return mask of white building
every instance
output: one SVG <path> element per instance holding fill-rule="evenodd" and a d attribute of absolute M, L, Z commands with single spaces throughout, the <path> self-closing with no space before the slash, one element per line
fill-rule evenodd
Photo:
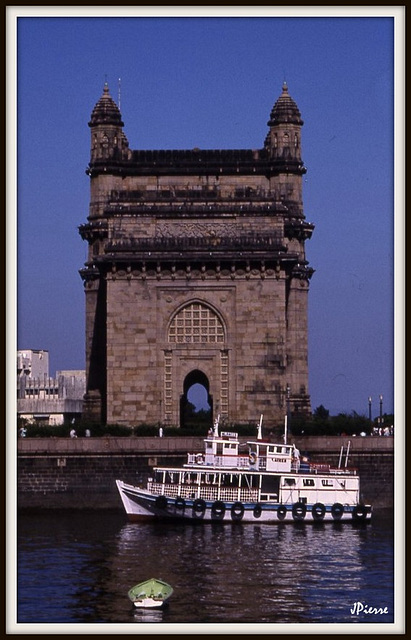
<path fill-rule="evenodd" d="M 17 376 L 25 376 L 31 378 L 41 378 L 49 376 L 49 354 L 47 350 L 29 350 L 21 350 L 17 351 Z"/>
<path fill-rule="evenodd" d="M 60 425 L 66 422 L 75 422 L 81 419 L 83 407 L 83 398 L 86 387 L 86 378 L 84 370 L 66 370 L 58 371 L 55 377 L 49 377 L 48 358 L 48 351 L 23 350 L 18 352 L 17 357 L 17 413 L 19 418 L 25 419 L 30 423 L 40 423 L 48 425 Z"/>

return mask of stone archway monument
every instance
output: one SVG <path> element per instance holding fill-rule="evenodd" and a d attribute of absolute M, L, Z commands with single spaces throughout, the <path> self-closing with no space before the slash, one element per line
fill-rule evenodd
<path fill-rule="evenodd" d="M 85 419 L 135 426 L 142 424 L 180 425 L 181 399 L 188 376 L 199 370 L 207 379 L 213 398 L 213 418 L 218 414 L 229 423 L 255 423 L 263 412 L 265 425 L 282 423 L 289 403 L 290 414 L 309 414 L 311 410 L 308 389 L 307 304 L 309 281 L 313 272 L 305 257 L 305 241 L 312 236 L 313 226 L 305 220 L 302 201 L 302 177 L 306 171 L 301 158 L 301 115 L 285 84 L 271 112 L 266 139 L 261 149 L 183 150 L 130 150 L 120 113 L 106 86 L 91 115 L 91 157 L 87 171 L 90 178 L 90 203 L 88 219 L 78 230 L 89 246 L 88 259 L 81 271 L 86 297 L 86 351 L 87 391 L 84 403 Z"/>

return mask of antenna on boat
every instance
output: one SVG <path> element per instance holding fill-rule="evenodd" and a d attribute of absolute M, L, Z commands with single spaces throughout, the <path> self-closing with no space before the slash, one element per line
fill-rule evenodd
<path fill-rule="evenodd" d="M 257 434 L 257 439 L 260 440 L 262 439 L 262 430 L 263 414 L 261 414 L 260 417 L 260 421 L 258 425 L 257 426 L 258 429 Z"/>
<path fill-rule="evenodd" d="M 217 437 L 218 437 L 219 434 L 218 433 L 219 422 L 220 418 L 220 414 L 218 414 L 218 415 L 214 422 L 214 436 Z"/>
<path fill-rule="evenodd" d="M 285 414 L 285 418 L 284 433 L 284 444 L 287 444 L 287 420 L 288 416 L 286 415 Z"/>
<path fill-rule="evenodd" d="M 345 463 L 345 469 L 347 466 L 348 462 L 348 458 L 351 442 L 352 441 L 348 441 L 346 456 Z"/>
<path fill-rule="evenodd" d="M 341 468 L 342 457 L 343 453 L 344 445 L 341 446 L 341 447 L 339 459 L 338 468 Z"/>

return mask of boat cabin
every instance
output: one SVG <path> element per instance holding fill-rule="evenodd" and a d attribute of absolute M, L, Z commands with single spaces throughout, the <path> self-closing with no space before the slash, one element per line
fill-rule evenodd
<path fill-rule="evenodd" d="M 187 465 L 201 465 L 220 468 L 248 469 L 254 471 L 268 471 L 285 472 L 298 471 L 300 465 L 298 449 L 293 445 L 271 443 L 261 440 L 240 443 L 237 432 L 222 432 L 221 435 L 211 435 L 205 439 L 205 454 L 188 454 L 188 460 Z"/>

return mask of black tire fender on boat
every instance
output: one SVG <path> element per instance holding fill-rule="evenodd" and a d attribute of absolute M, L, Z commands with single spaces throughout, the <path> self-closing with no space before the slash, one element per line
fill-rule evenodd
<path fill-rule="evenodd" d="M 306 506 L 303 502 L 298 502 L 293 505 L 292 510 L 292 515 L 294 520 L 300 521 L 304 519 L 306 514 Z"/>
<path fill-rule="evenodd" d="M 256 504 L 254 507 L 253 512 L 254 517 L 259 519 L 262 513 L 262 507 L 260 504 Z"/>
<path fill-rule="evenodd" d="M 175 500 L 175 508 L 178 510 L 184 511 L 186 504 L 184 499 L 181 496 L 177 496 Z"/>
<path fill-rule="evenodd" d="M 321 503 L 318 503 L 314 504 L 311 511 L 312 511 L 312 516 L 315 521 L 322 521 L 324 518 L 326 511 L 326 510 L 325 506 Z"/>
<path fill-rule="evenodd" d="M 218 500 L 213 503 L 213 504 L 211 508 L 211 514 L 213 519 L 222 520 L 224 517 L 226 509 L 225 505 L 222 501 Z"/>
<path fill-rule="evenodd" d="M 353 510 L 352 515 L 353 519 L 357 521 L 363 521 L 366 519 L 367 515 L 367 510 L 364 506 L 360 505 L 356 505 Z"/>
<path fill-rule="evenodd" d="M 193 516 L 197 518 L 201 518 L 204 516 L 206 509 L 206 504 L 204 500 L 202 499 L 198 499 L 194 500 L 192 509 L 193 511 Z"/>
<path fill-rule="evenodd" d="M 161 495 L 157 497 L 155 501 L 155 506 L 159 509 L 163 510 L 167 509 L 167 500 L 166 496 L 162 495 Z"/>
<path fill-rule="evenodd" d="M 280 505 L 277 510 L 277 518 L 280 520 L 284 520 L 286 517 L 287 513 L 287 509 L 284 505 Z"/>
<path fill-rule="evenodd" d="M 334 503 L 331 509 L 331 513 L 334 520 L 339 520 L 341 519 L 344 512 L 344 507 L 343 505 L 339 503 Z"/>
<path fill-rule="evenodd" d="M 240 502 L 236 502 L 232 505 L 231 510 L 231 516 L 232 520 L 237 521 L 238 521 L 242 520 L 244 513 L 244 505 Z"/>

